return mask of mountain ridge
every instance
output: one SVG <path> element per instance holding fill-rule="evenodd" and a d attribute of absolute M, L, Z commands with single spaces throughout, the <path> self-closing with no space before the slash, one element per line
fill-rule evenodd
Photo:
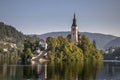
<path fill-rule="evenodd" d="M 101 49 L 103 49 L 105 45 L 109 43 L 111 41 L 117 38 L 117 36 L 115 36 L 107 34 L 97 33 L 83 32 L 79 32 L 79 34 L 83 35 L 83 34 L 87 36 L 90 40 L 92 42 L 94 40 L 96 40 L 97 47 Z M 52 36 L 56 37 L 61 36 L 65 37 L 69 34 L 71 34 L 71 32 L 69 31 L 59 31 L 57 32 L 51 32 L 39 35 L 37 35 L 38 37 L 42 39 L 45 38 Z"/>
<path fill-rule="evenodd" d="M 107 43 L 104 47 L 106 49 L 107 49 L 111 47 L 120 47 L 120 37 L 118 37 L 113 40 Z"/>

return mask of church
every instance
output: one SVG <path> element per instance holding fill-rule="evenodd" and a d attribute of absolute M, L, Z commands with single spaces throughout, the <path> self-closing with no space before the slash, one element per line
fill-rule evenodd
<path fill-rule="evenodd" d="M 78 32 L 78 26 L 76 22 L 76 17 L 74 12 L 73 24 L 72 22 L 71 31 L 71 35 L 70 33 L 67 37 L 68 39 L 72 39 L 70 40 L 75 44 L 77 44 L 80 39 L 80 36 Z"/>

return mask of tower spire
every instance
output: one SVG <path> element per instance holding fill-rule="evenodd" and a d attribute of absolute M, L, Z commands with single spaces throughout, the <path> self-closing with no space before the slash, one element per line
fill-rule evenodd
<path fill-rule="evenodd" d="M 75 12 L 74 13 L 74 19 L 76 19 Z"/>
<path fill-rule="evenodd" d="M 75 12 L 74 14 L 73 22 L 72 26 L 77 26 L 76 19 Z"/>

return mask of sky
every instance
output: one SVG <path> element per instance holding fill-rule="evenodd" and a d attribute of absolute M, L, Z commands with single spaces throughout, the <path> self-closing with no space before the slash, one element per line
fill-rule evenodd
<path fill-rule="evenodd" d="M 77 20 L 78 28 L 79 28 L 79 32 L 86 32 L 99 33 L 115 35 L 120 37 L 120 0 L 0 0 L 0 22 L 3 22 L 9 25 L 11 25 L 15 27 L 18 30 L 24 33 L 25 34 L 42 34 L 50 32 L 63 31 L 70 31 L 71 29 L 72 22 L 74 13 L 75 12 Z"/>

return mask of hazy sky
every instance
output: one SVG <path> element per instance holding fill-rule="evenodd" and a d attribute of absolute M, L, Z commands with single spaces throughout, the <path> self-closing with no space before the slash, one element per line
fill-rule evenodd
<path fill-rule="evenodd" d="M 77 22 L 79 29 L 80 32 L 86 32 L 99 33 L 110 34 L 118 36 L 120 36 L 120 0 L 0 0 L 0 21 L 4 22 L 7 24 L 13 25 L 17 29 L 25 34 L 41 34 L 49 32 L 58 31 L 70 31 L 71 29 L 72 22 L 74 11 L 76 14 Z"/>

